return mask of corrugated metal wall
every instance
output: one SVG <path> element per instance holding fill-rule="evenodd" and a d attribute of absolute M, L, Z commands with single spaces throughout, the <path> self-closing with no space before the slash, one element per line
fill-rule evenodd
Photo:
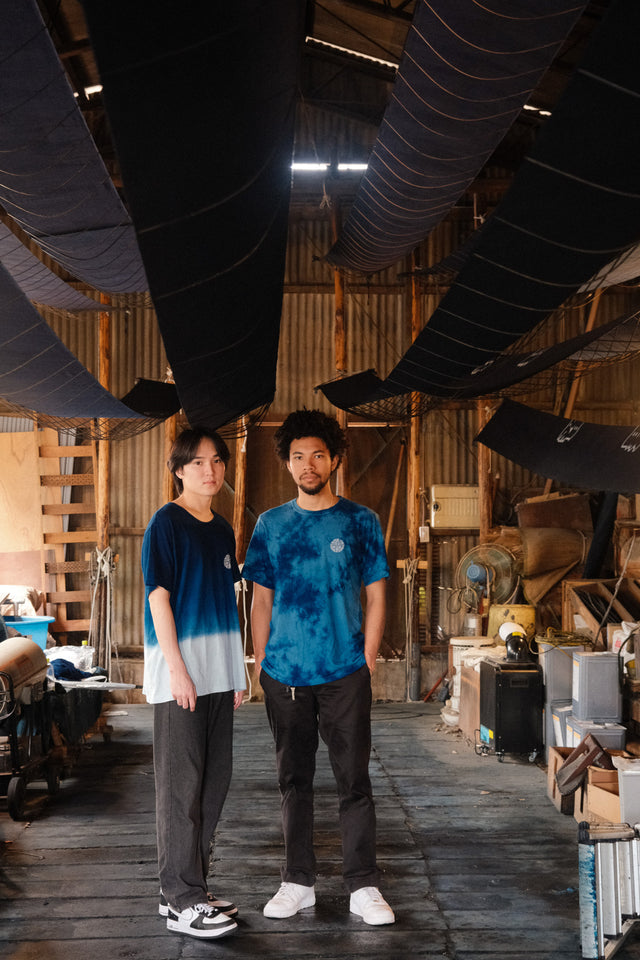
<path fill-rule="evenodd" d="M 252 428 L 248 438 L 247 537 L 259 512 L 294 495 L 293 484 L 273 455 L 273 425 L 301 405 L 331 410 L 316 385 L 336 376 L 334 334 L 335 314 L 334 271 L 323 259 L 332 244 L 331 201 L 338 220 L 346 218 L 345 183 L 305 175 L 294 180 L 286 270 L 276 394 L 264 426 Z M 111 494 L 112 545 L 119 558 L 114 587 L 114 635 L 118 644 L 140 645 L 143 590 L 139 567 L 140 538 L 150 516 L 161 505 L 165 430 L 160 426 L 139 437 L 113 443 Z M 410 340 L 409 263 L 401 263 L 367 280 L 352 276 L 344 277 L 347 363 L 349 373 L 372 368 L 384 377 L 407 349 Z M 472 404 L 431 411 L 423 420 L 421 478 L 425 516 L 429 488 L 434 483 L 471 484 L 477 482 L 477 459 L 473 439 L 477 431 L 477 412 Z M 112 392 L 122 397 L 139 377 L 165 379 L 166 360 L 153 311 L 125 297 L 114 298 L 112 314 Z M 377 510 L 386 531 L 397 465 L 406 428 L 382 424 L 350 429 L 352 448 L 349 461 L 355 477 L 353 496 Z M 307 159 L 356 160 L 367 157 L 376 132 L 371 124 L 306 107 L 300 116 L 295 156 Z M 632 362 L 605 368 L 583 379 L 573 416 L 604 423 L 637 423 L 640 419 L 639 363 Z M 460 632 L 460 621 L 447 605 L 459 560 L 478 538 L 466 535 L 440 537 L 435 533 L 433 548 L 434 572 L 432 621 L 449 633 Z M 404 649 L 404 620 L 401 576 L 395 564 L 406 555 L 406 458 L 399 475 L 397 512 L 390 530 L 390 557 L 393 573 L 387 651 Z M 516 502 L 542 489 L 545 480 L 496 455 L 491 466 L 497 479 L 496 522 L 514 523 Z M 95 374 L 97 370 L 97 314 L 71 315 L 53 311 L 46 318 L 72 351 Z M 473 207 L 467 200 L 425 242 L 415 258 L 422 268 L 438 262 L 465 241 L 474 226 Z M 589 304 L 565 310 L 530 339 L 538 347 L 582 330 L 590 309 Z M 628 311 L 633 293 L 606 294 L 599 305 L 598 324 Z M 423 285 L 423 321 L 432 313 L 447 287 L 430 278 Z M 552 385 L 529 399 L 534 407 L 563 410 Z M 233 514 L 234 457 L 227 472 L 229 487 L 218 509 L 230 520 Z"/>

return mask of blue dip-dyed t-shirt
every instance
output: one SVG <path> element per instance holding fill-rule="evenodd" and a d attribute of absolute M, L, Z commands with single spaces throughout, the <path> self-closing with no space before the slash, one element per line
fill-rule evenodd
<path fill-rule="evenodd" d="M 165 702 L 172 699 L 168 667 L 158 643 L 148 600 L 150 594 L 158 585 L 169 592 L 181 654 L 199 696 L 246 688 L 244 662 L 234 584 L 240 577 L 235 555 L 235 540 L 232 528 L 224 518 L 214 513 L 210 522 L 202 522 L 176 503 L 169 503 L 158 510 L 151 519 L 144 535 L 141 558 L 145 585 L 145 662 L 143 692 L 150 703 Z"/>
<path fill-rule="evenodd" d="M 340 498 L 333 507 L 318 511 L 303 510 L 294 499 L 259 516 L 248 550 L 243 570 L 244 578 L 275 591 L 269 637 L 262 666 L 269 676 L 291 686 L 305 686 L 328 682 L 347 676 L 365 664 L 360 589 L 389 576 L 384 540 L 377 515 L 367 507 Z"/>

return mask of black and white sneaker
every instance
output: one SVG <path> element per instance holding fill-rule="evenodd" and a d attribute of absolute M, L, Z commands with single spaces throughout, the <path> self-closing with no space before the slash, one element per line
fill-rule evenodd
<path fill-rule="evenodd" d="M 215 938 L 228 935 L 238 928 L 236 922 L 206 903 L 198 903 L 180 912 L 174 911 L 172 907 L 168 906 L 167 929 L 171 931 L 201 938 Z"/>
<path fill-rule="evenodd" d="M 215 895 L 209 892 L 207 895 L 207 900 L 209 905 L 214 908 L 230 917 L 237 915 L 238 909 L 236 905 L 229 901 L 217 898 Z M 168 903 L 162 891 L 160 891 L 159 906 L 158 911 L 160 916 L 167 917 L 169 908 Z"/>

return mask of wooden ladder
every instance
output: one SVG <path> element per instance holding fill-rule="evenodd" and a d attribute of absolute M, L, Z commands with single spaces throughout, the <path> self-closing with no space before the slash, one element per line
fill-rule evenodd
<path fill-rule="evenodd" d="M 88 632 L 91 623 L 90 614 L 91 593 L 90 584 L 90 561 L 85 554 L 79 555 L 84 544 L 96 547 L 97 533 L 93 463 L 90 472 L 61 473 L 61 459 L 74 458 L 74 468 L 79 467 L 88 459 L 94 461 L 94 444 L 59 446 L 57 431 L 47 428 L 42 433 L 39 455 L 45 562 L 45 574 L 56 576 L 56 588 L 47 593 L 47 603 L 52 605 L 51 615 L 56 617 L 50 629 L 57 634 Z M 92 518 L 89 529 L 64 530 L 64 517 L 88 516 Z M 81 501 L 64 504 L 61 493 L 64 487 L 84 488 Z M 68 606 L 72 603 L 87 604 L 86 616 L 72 619 L 68 615 Z M 69 579 L 74 575 L 82 575 L 83 589 L 70 588 Z"/>

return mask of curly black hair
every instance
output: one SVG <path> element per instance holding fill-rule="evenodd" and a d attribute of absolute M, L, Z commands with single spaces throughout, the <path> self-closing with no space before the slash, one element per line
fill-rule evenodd
<path fill-rule="evenodd" d="M 346 451 L 348 443 L 346 434 L 335 418 L 326 414 L 319 410 L 309 410 L 304 409 L 291 412 L 275 433 L 276 453 L 281 460 L 287 462 L 289 458 L 291 444 L 294 440 L 309 437 L 317 437 L 325 443 L 332 458 L 336 456 L 341 460 Z"/>
<path fill-rule="evenodd" d="M 223 438 L 215 431 L 205 427 L 196 426 L 192 429 L 186 429 L 175 439 L 166 465 L 173 476 L 175 487 L 180 495 L 183 490 L 183 484 L 181 479 L 176 475 L 176 471 L 194 459 L 201 441 L 206 438 L 213 442 L 218 455 L 227 467 L 230 457 L 230 452 Z"/>

